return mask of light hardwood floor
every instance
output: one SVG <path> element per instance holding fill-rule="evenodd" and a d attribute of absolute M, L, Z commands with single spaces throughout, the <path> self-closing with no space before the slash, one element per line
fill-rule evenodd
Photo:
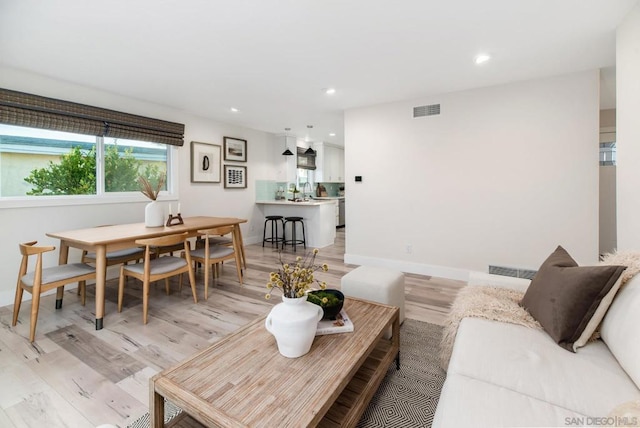
<path fill-rule="evenodd" d="M 159 371 L 176 363 L 268 311 L 280 299 L 278 294 L 269 301 L 264 299 L 268 274 L 277 265 L 278 253 L 271 246 L 249 245 L 247 249 L 247 265 L 243 287 L 238 284 L 233 263 L 225 263 L 221 276 L 210 286 L 208 302 L 203 300 L 203 272 L 199 269 L 196 274 L 199 302 L 194 305 L 188 285 L 179 292 L 177 280 L 172 283 L 172 293 L 166 296 L 163 282 L 151 287 L 149 303 L 149 324 L 142 325 L 141 285 L 133 279 L 127 283 L 123 313 L 117 313 L 117 279 L 107 283 L 104 329 L 97 332 L 94 327 L 94 304 L 92 286 L 88 287 L 87 305 L 83 307 L 74 289 L 65 292 L 63 309 L 54 310 L 55 294 L 42 298 L 35 343 L 28 342 L 30 301 L 23 303 L 18 325 L 11 328 L 12 306 L 0 307 L 0 427 L 94 427 L 105 422 L 124 427 L 148 411 L 149 378 Z M 440 325 L 457 292 L 466 283 L 407 273 L 405 281 L 406 317 Z M 329 271 L 315 276 L 333 288 L 339 288 L 341 276 L 357 266 L 344 264 L 344 231 L 340 229 L 335 245 L 322 249 L 317 260 L 329 264 Z M 293 253 L 287 249 L 286 259 L 293 259 Z"/>

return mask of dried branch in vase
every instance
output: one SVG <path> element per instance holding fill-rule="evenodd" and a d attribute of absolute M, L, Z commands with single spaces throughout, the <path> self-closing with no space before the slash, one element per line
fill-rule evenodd
<path fill-rule="evenodd" d="M 279 250 L 279 258 L 280 268 L 276 271 L 270 273 L 270 278 L 267 284 L 268 293 L 264 297 L 269 300 L 274 289 L 280 289 L 285 297 L 290 298 L 303 297 L 313 282 L 318 283 L 321 289 L 326 289 L 326 282 L 321 282 L 314 278 L 314 271 L 321 270 L 326 273 L 329 269 L 326 263 L 319 265 L 315 264 L 315 259 L 320 250 L 314 249 L 311 253 L 307 253 L 305 257 L 297 256 L 294 264 L 285 263 L 282 259 L 282 252 Z"/>
<path fill-rule="evenodd" d="M 140 190 L 145 196 L 153 201 L 155 201 L 164 185 L 165 181 L 165 174 L 161 174 L 156 184 L 155 189 L 146 177 L 140 176 L 138 178 L 138 182 L 141 188 Z"/>

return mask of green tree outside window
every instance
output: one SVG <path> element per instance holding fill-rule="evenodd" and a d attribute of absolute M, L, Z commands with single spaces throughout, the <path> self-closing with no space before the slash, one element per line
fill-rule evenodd
<path fill-rule="evenodd" d="M 79 146 L 75 146 L 67 153 L 62 155 L 59 163 L 50 162 L 47 167 L 32 170 L 29 176 L 24 180 L 33 186 L 27 195 L 85 195 L 96 194 L 96 159 L 95 148 L 83 151 Z M 163 173 L 158 164 L 144 164 L 133 156 L 133 148 L 128 148 L 120 155 L 117 145 L 108 145 L 105 151 L 105 192 L 123 192 L 140 190 L 137 178 L 142 175 L 155 185 Z"/>

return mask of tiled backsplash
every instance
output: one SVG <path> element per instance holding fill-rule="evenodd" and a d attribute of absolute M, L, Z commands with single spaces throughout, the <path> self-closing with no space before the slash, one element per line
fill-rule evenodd
<path fill-rule="evenodd" d="M 256 201 L 270 200 L 274 200 L 277 191 L 281 186 L 286 192 L 287 188 L 287 182 L 278 182 L 270 180 L 256 180 L 255 186 L 256 192 Z M 320 183 L 326 188 L 327 196 L 337 196 L 341 186 L 344 187 L 344 183 Z M 290 198 L 292 194 L 285 193 L 285 198 Z M 316 185 L 313 185 L 313 191 L 315 195 Z"/>
<path fill-rule="evenodd" d="M 344 183 L 337 183 L 334 182 L 330 183 L 319 183 L 321 184 L 325 187 L 327 192 L 327 196 L 338 196 L 338 193 L 341 187 L 344 188 Z"/>
<path fill-rule="evenodd" d="M 277 192 L 280 187 L 286 191 L 287 187 L 287 182 L 278 182 L 270 180 L 256 180 L 256 201 L 270 200 L 274 200 Z M 285 193 L 285 197 L 291 197 Z"/>

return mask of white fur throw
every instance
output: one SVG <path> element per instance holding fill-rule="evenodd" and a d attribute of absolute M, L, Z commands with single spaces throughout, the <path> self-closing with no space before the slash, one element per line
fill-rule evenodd
<path fill-rule="evenodd" d="M 541 325 L 523 308 L 519 304 L 525 294 L 512 289 L 488 286 L 474 286 L 461 289 L 445 321 L 440 350 L 440 365 L 446 372 L 453 347 L 459 324 L 464 317 L 477 317 L 501 322 L 505 322 L 542 330 Z M 621 276 L 621 289 L 632 278 L 640 272 L 640 253 L 627 251 L 618 251 L 604 255 L 600 265 L 617 265 L 628 266 Z M 590 340 L 595 340 L 600 336 L 598 327 Z"/>
<path fill-rule="evenodd" d="M 518 291 L 506 288 L 487 286 L 470 286 L 460 290 L 445 321 L 440 350 L 440 365 L 446 372 L 458 327 L 463 317 L 475 317 L 521 325 L 542 330 L 541 325 L 523 308 L 519 304 L 524 294 Z"/>
<path fill-rule="evenodd" d="M 605 265 L 612 265 L 627 266 L 627 269 L 624 270 L 621 276 L 621 288 L 633 277 L 640 272 L 640 253 L 627 251 L 616 251 L 616 252 L 605 254 L 600 264 Z"/>

